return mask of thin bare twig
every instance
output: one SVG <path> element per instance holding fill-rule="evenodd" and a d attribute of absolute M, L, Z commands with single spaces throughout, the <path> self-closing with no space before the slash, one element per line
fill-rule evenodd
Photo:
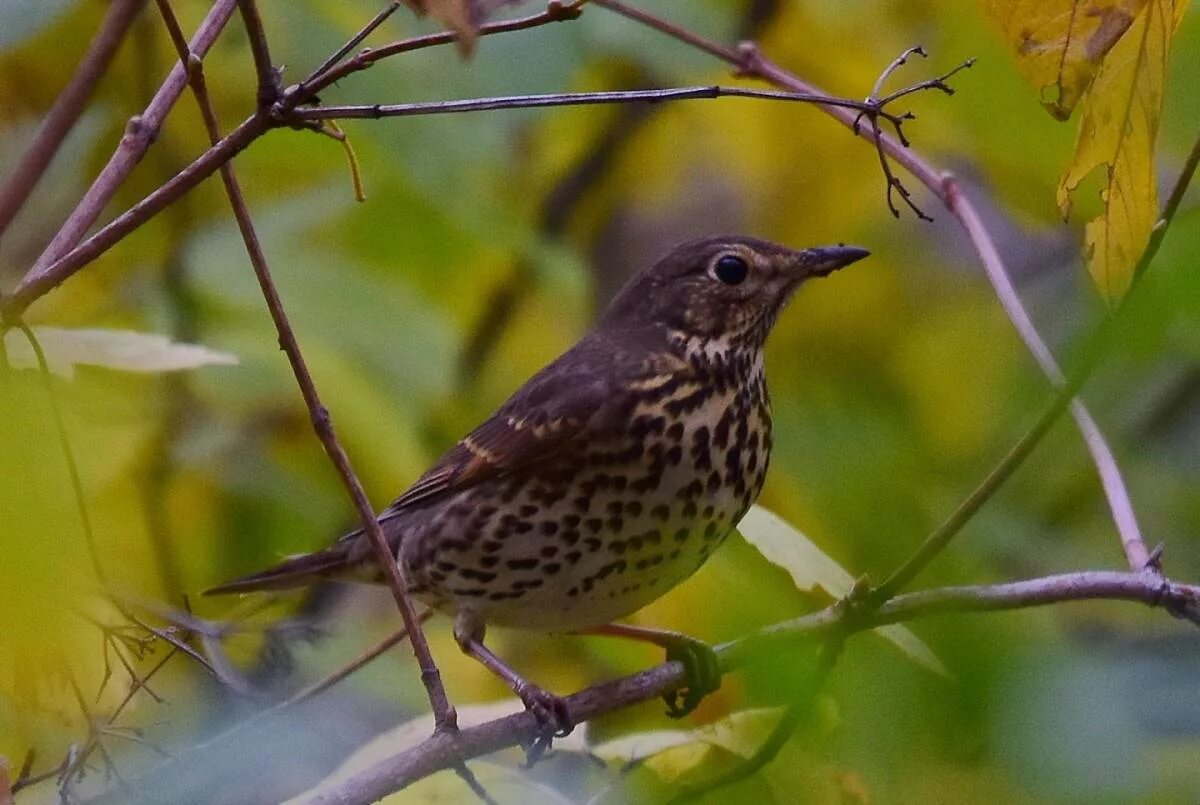
<path fill-rule="evenodd" d="M 265 29 L 255 0 L 238 0 L 239 9 L 249 38 L 257 79 L 257 101 L 260 108 L 267 107 L 275 103 L 280 92 L 279 76 L 272 64 Z"/>
<path fill-rule="evenodd" d="M 411 103 L 304 107 L 288 114 L 287 118 L 300 120 L 365 119 L 443 114 L 521 108 L 538 108 L 636 102 L 662 102 L 735 97 L 818 104 L 858 110 L 864 114 L 872 114 L 898 122 L 900 118 L 877 109 L 875 104 L 818 94 L 785 92 L 710 85 L 694 87 L 598 92 L 556 93 Z"/>
<path fill-rule="evenodd" d="M 408 596 L 405 583 L 361 483 L 337 437 L 328 411 L 322 403 L 274 282 L 231 162 L 220 164 L 219 171 L 253 269 L 279 337 L 280 346 L 287 357 L 308 410 L 315 431 L 353 502 L 363 528 L 370 540 L 400 612 L 427 691 L 438 729 L 455 729 L 455 714 L 446 694 L 439 672 L 421 628 L 421 622 Z M 181 62 L 187 66 L 190 82 L 212 144 L 216 146 L 221 140 L 219 125 L 208 95 L 201 62 L 187 52 L 179 52 Z"/>
<path fill-rule="evenodd" d="M 309 75 L 305 80 L 300 83 L 302 90 L 310 85 L 319 77 L 328 71 L 341 61 L 347 54 L 362 42 L 403 5 L 401 0 L 392 0 L 341 47 L 332 54 L 314 70 Z"/>
<path fill-rule="evenodd" d="M 33 351 L 40 375 L 45 385 L 50 412 L 66 465 L 74 499 L 89 558 L 98 583 L 102 586 L 108 586 L 95 536 L 78 467 L 58 402 L 52 374 L 40 343 L 30 327 L 21 320 L 15 324 L 24 335 Z"/>
<path fill-rule="evenodd" d="M 52 290 L 209 176 L 278 123 L 271 115 L 288 112 L 298 104 L 313 101 L 317 92 L 347 75 L 366 68 L 388 56 L 457 41 L 457 33 L 443 32 L 398 42 L 360 54 L 330 70 L 310 85 L 290 87 L 270 110 L 262 108 L 172 178 L 81 243 L 82 235 L 94 222 L 123 179 L 136 164 L 157 132 L 167 111 L 187 85 L 188 77 L 177 65 L 143 114 L 131 121 L 126 137 L 57 235 L 8 297 L 0 299 L 0 329 L 11 325 L 31 303 Z M 551 4 L 544 13 L 483 26 L 478 33 L 482 36 L 528 29 L 553 22 L 577 18 L 582 0 L 568 4 Z M 231 15 L 238 0 L 218 0 L 188 47 L 193 55 L 201 58 Z"/>
<path fill-rule="evenodd" d="M 338 65 L 320 68 L 298 85 L 291 87 L 285 92 L 284 101 L 291 108 L 301 103 L 310 101 L 324 89 L 354 73 L 366 69 L 381 60 L 415 50 L 457 42 L 459 35 L 456 31 L 443 31 L 435 33 L 394 42 L 372 49 L 367 49 Z M 577 0 L 569 3 L 550 2 L 544 12 L 524 17 L 485 24 L 476 31 L 477 37 L 525 30 L 550 23 L 574 20 L 580 16 L 585 0 Z M 370 31 L 365 29 L 355 36 L 360 41 Z M 343 50 L 348 51 L 356 42 Z"/>
<path fill-rule="evenodd" d="M 82 113 L 100 79 L 106 72 L 115 54 L 146 0 L 114 0 L 98 30 L 70 80 L 55 100 L 35 134 L 28 149 L 16 164 L 16 168 L 0 190 L 0 237 L 4 233 L 35 187 Z"/>

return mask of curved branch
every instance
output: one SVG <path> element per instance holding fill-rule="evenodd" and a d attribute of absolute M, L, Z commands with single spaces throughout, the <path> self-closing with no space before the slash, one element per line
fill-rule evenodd
<path fill-rule="evenodd" d="M 967 232 L 1001 303 L 1021 338 L 1053 385 L 1061 389 L 1064 384 L 1063 374 L 1024 308 L 995 245 L 972 205 L 962 192 L 953 176 L 937 169 L 917 155 L 896 138 L 876 128 L 856 126 L 857 117 L 841 109 L 826 107 L 825 111 L 903 167 L 942 201 Z M 1103 489 L 1131 569 L 1137 571 L 1144 569 L 1149 559 L 1120 470 L 1106 441 L 1084 404 L 1076 399 L 1071 402 L 1071 410 L 1098 471 Z M 744 43 L 736 50 L 713 43 L 653 15 L 627 5 L 621 0 L 592 0 L 597 4 L 707 52 L 732 65 L 738 74 L 758 78 L 782 88 L 798 92 L 820 94 L 820 89 L 783 69 L 767 58 L 751 43 Z"/>
<path fill-rule="evenodd" d="M 879 626 L 941 614 L 1020 609 L 1072 601 L 1097 600 L 1129 601 L 1163 609 L 1200 626 L 1200 586 L 1183 584 L 1148 573 L 1085 571 L 1001 584 L 942 588 L 900 595 L 873 611 L 864 612 L 855 606 L 839 602 L 822 610 L 765 628 L 752 635 L 715 648 L 724 674 L 766 657 L 777 656 L 778 647 L 798 640 L 849 635 Z M 435 773 L 471 759 L 532 740 L 540 730 L 534 717 L 525 711 L 451 733 L 443 731 L 371 767 L 331 789 L 302 800 L 307 805 L 349 804 L 373 801 Z M 636 674 L 596 685 L 568 697 L 570 710 L 581 722 L 656 698 L 684 682 L 684 670 L 679 662 L 667 662 Z"/>

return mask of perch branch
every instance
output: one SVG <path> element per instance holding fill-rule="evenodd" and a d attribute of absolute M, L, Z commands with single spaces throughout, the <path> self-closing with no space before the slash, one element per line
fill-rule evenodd
<path fill-rule="evenodd" d="M 1200 625 L 1200 588 L 1139 572 L 1086 571 L 1002 584 L 943 588 L 899 595 L 874 611 L 862 612 L 839 602 L 820 611 L 767 627 L 747 637 L 716 647 L 723 674 L 745 666 L 759 657 L 774 655 L 782 645 L 839 633 L 849 635 L 883 625 L 950 613 L 985 612 L 1035 607 L 1073 601 L 1096 600 L 1128 601 L 1166 609 L 1172 614 Z M 418 744 L 380 762 L 339 785 L 304 800 L 308 805 L 371 802 L 432 774 L 473 758 L 533 740 L 540 727 L 532 714 L 521 712 L 484 723 L 461 728 L 457 733 L 438 732 Z M 684 682 L 684 668 L 679 662 L 667 662 L 636 674 L 596 685 L 568 697 L 569 709 L 581 722 L 656 698 Z"/>

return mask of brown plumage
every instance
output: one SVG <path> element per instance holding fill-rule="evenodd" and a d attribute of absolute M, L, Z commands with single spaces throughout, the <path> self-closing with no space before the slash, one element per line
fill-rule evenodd
<path fill-rule="evenodd" d="M 499 410 L 457 444 L 379 516 L 413 596 L 455 616 L 455 633 L 462 647 L 509 681 L 532 709 L 564 728 L 570 724 L 559 700 L 527 683 L 483 646 L 485 624 L 549 630 L 604 631 L 661 643 L 699 674 L 712 658 L 688 638 L 607 625 L 657 598 L 695 572 L 730 533 L 762 488 L 771 449 L 770 406 L 763 372 L 762 347 L 779 311 L 799 284 L 867 256 L 866 250 L 842 246 L 797 251 L 749 237 L 716 237 L 688 242 L 631 279 L 584 338 L 527 382 Z M 240 592 L 301 586 L 325 578 L 381 579 L 368 539 L 356 531 L 322 551 L 289 559 L 266 571 L 218 587 L 210 592 Z M 695 678 L 679 714 L 691 708 L 713 681 Z"/>

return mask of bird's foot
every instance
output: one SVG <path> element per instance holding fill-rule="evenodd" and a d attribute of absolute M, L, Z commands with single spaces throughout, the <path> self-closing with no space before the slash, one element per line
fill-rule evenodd
<path fill-rule="evenodd" d="M 570 714 L 568 705 L 565 699 L 527 682 L 522 682 L 514 689 L 525 707 L 537 720 L 540 731 L 526 749 L 526 764 L 528 768 L 536 763 L 551 746 L 553 738 L 567 736 L 573 731 L 575 724 Z"/>
<path fill-rule="evenodd" d="M 718 689 L 721 681 L 721 673 L 717 656 L 713 648 L 704 642 L 686 635 L 675 635 L 665 644 L 667 661 L 678 661 L 684 666 L 685 680 L 683 685 L 664 694 L 663 698 L 667 705 L 667 716 L 676 719 L 683 718 L 695 710 L 704 697 Z"/>

